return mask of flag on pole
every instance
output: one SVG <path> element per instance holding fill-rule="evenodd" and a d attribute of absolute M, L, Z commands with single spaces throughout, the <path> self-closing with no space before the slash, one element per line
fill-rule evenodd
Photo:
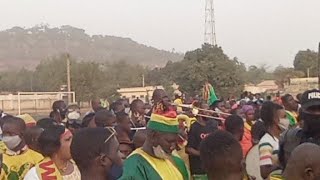
<path fill-rule="evenodd" d="M 204 86 L 203 91 L 203 95 L 204 101 L 205 99 L 210 107 L 214 102 L 218 100 L 218 99 L 216 95 L 213 87 L 210 83 L 206 83 Z"/>

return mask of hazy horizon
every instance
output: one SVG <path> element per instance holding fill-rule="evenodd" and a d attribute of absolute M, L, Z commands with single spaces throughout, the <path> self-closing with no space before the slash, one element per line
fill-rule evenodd
<path fill-rule="evenodd" d="M 170 51 L 174 48 L 178 52 L 184 52 L 201 47 L 203 42 L 204 22 L 204 6 L 205 0 L 157 0 L 140 0 L 136 1 L 124 0 L 110 0 L 102 1 L 94 0 L 88 1 L 70 0 L 66 1 L 60 0 L 53 1 L 47 0 L 0 0 L 0 22 L 0 30 L 10 29 L 15 26 L 28 27 L 47 22 L 51 27 L 58 27 L 64 25 L 69 25 L 83 29 L 90 35 L 99 34 L 130 38 L 139 43 Z M 320 1 L 314 0 L 305 1 L 299 0 L 263 0 L 259 1 L 249 0 L 238 1 L 234 0 L 214 0 L 215 8 L 217 42 L 229 57 L 236 57 L 247 65 L 257 65 L 265 63 L 272 67 L 279 65 L 292 66 L 294 57 L 298 51 L 307 49 L 316 50 L 320 39 L 320 24 L 316 23 L 320 17 L 320 13 L 317 9 L 320 5 Z"/>

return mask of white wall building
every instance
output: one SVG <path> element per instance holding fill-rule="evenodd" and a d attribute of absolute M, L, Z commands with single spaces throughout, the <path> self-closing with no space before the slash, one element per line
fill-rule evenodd
<path fill-rule="evenodd" d="M 164 89 L 163 86 L 148 86 L 144 87 L 137 87 L 125 88 L 121 88 L 118 90 L 117 91 L 121 96 L 122 98 L 127 99 L 128 99 L 130 104 L 134 99 L 140 99 L 145 102 L 150 102 L 152 97 L 152 95 L 155 89 Z"/>

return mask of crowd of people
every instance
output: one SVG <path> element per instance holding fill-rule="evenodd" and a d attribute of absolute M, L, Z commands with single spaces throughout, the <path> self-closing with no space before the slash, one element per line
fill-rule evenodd
<path fill-rule="evenodd" d="M 316 180 L 320 179 L 320 99 L 320 90 L 309 90 L 295 97 L 289 94 L 273 99 L 269 97 L 265 99 L 259 94 L 243 93 L 239 99 L 217 100 L 211 103 L 198 97 L 192 97 L 185 98 L 182 93 L 176 93 L 172 100 L 163 89 L 156 89 L 152 95 L 152 105 L 144 103 L 141 99 L 135 99 L 130 103 L 123 98 L 111 103 L 108 108 L 99 98 L 92 98 L 91 103 L 92 110 L 82 115 L 79 106 L 75 104 L 67 104 L 61 100 L 53 102 L 52 111 L 47 118 L 36 120 L 28 114 L 16 116 L 0 112 L 0 124 L 1 174 L 0 179 L 17 180 L 92 180 L 161 180 L 248 180 L 252 179 L 289 180 Z"/>

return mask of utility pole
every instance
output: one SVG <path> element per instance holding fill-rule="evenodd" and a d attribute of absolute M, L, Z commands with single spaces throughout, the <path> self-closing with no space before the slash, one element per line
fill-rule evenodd
<path fill-rule="evenodd" d="M 145 87 L 145 78 L 143 73 L 142 78 L 142 87 Z"/>
<path fill-rule="evenodd" d="M 205 26 L 204 39 L 204 43 L 210 44 L 211 45 L 215 45 L 217 44 L 216 40 L 215 23 L 214 11 L 214 7 L 213 0 L 206 0 L 205 5 Z"/>
<path fill-rule="evenodd" d="M 68 103 L 71 103 L 72 101 L 70 91 L 71 93 L 71 82 L 70 67 L 70 57 L 68 53 L 66 55 L 67 71 L 67 80 L 68 96 Z"/>

